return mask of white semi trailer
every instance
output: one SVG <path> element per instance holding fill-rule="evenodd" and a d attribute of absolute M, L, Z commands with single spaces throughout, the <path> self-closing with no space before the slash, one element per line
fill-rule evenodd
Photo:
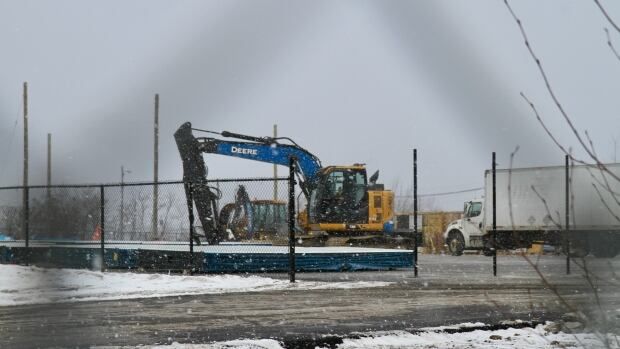
<path fill-rule="evenodd" d="M 533 242 L 542 242 L 559 247 L 563 245 L 565 233 L 566 191 L 565 166 L 543 167 L 496 170 L 496 249 L 529 248 Z M 620 252 L 620 180 L 620 164 L 606 164 L 607 173 L 596 167 L 583 165 L 573 166 L 569 169 L 570 178 L 569 233 L 571 252 L 581 256 L 591 252 L 598 257 L 612 257 Z M 464 250 L 481 250 L 488 255 L 492 253 L 493 214 L 492 209 L 492 173 L 489 169 L 485 173 L 484 197 L 466 202 L 462 218 L 449 224 L 444 234 L 445 241 L 451 254 L 457 256 L 462 254 Z"/>

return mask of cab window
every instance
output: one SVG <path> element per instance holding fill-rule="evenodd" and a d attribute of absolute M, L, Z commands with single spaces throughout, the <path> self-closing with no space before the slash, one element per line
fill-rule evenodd
<path fill-rule="evenodd" d="M 350 201 L 358 202 L 362 200 L 366 192 L 366 178 L 362 172 L 351 170 L 346 170 L 342 171 L 335 171 L 330 173 L 327 178 L 325 197 L 328 198 L 336 198 L 342 196 L 348 196 Z"/>
<path fill-rule="evenodd" d="M 469 205 L 466 217 L 476 217 L 480 215 L 482 210 L 482 203 L 478 202 L 474 202 Z"/>

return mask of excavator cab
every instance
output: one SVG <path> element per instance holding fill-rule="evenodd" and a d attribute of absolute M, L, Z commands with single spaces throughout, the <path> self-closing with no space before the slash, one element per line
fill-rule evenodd
<path fill-rule="evenodd" d="M 378 173 L 374 174 L 368 182 L 366 169 L 364 165 L 356 164 L 352 166 L 330 166 L 321 170 L 310 194 L 307 216 L 306 231 L 341 232 L 379 232 L 383 230 L 383 224 L 392 218 L 393 192 L 384 190 L 382 184 L 376 184 Z"/>
<path fill-rule="evenodd" d="M 309 206 L 309 220 L 310 224 L 322 223 L 347 223 L 358 224 L 367 223 L 368 217 L 368 206 L 367 179 L 365 167 L 356 166 L 348 167 L 339 167 L 331 166 L 324 169 L 318 176 L 316 186 L 311 192 Z"/>
<path fill-rule="evenodd" d="M 285 235 L 288 231 L 288 225 L 287 218 L 288 220 L 287 204 L 286 202 L 277 200 L 253 200 L 252 205 L 254 212 L 254 220 L 255 218 L 254 227 L 260 236 Z"/>

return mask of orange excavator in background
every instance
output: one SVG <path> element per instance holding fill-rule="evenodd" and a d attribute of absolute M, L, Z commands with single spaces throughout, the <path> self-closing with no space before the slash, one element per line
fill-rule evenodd
<path fill-rule="evenodd" d="M 288 236 L 287 207 L 286 202 L 275 200 L 251 200 L 246 190 L 244 185 L 239 185 L 235 197 L 235 202 L 224 205 L 219 213 L 219 228 L 224 230 L 223 235 L 225 239 L 230 241 L 251 240 L 262 240 L 278 238 L 284 239 Z"/>

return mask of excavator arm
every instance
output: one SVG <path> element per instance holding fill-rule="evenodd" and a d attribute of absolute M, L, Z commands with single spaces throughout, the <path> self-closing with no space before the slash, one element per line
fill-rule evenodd
<path fill-rule="evenodd" d="M 174 135 L 183 165 L 183 180 L 185 184 L 185 192 L 188 202 L 192 201 L 196 210 L 204 232 L 204 236 L 209 244 L 216 244 L 222 240 L 221 233 L 218 224 L 219 220 L 216 203 L 218 198 L 217 194 L 212 191 L 208 184 L 207 177 L 207 171 L 203 157 L 202 158 L 201 144 L 197 139 L 193 137 L 189 123 L 185 123 Z M 200 245 L 199 235 L 194 233 L 193 239 Z M 191 209 L 192 205 L 188 205 Z"/>

